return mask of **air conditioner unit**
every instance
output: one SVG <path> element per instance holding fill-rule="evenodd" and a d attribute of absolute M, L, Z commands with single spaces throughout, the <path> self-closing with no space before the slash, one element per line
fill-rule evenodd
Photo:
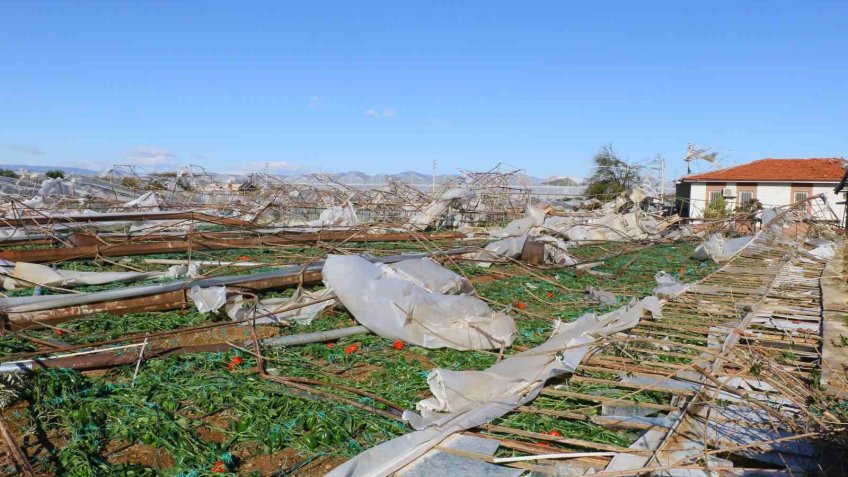
<path fill-rule="evenodd" d="M 735 197 L 735 196 L 732 189 L 728 188 L 724 188 L 722 192 L 722 196 L 725 198 L 731 198 Z"/>

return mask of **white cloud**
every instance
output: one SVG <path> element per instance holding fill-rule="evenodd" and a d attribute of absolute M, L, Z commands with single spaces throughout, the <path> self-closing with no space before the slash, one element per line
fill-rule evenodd
<path fill-rule="evenodd" d="M 385 108 L 381 111 L 376 109 L 368 109 L 365 113 L 366 116 L 376 118 L 391 118 L 397 116 L 397 110 L 393 108 Z"/>
<path fill-rule="evenodd" d="M 31 155 L 45 155 L 46 153 L 42 148 L 35 146 L 31 146 L 16 144 L 6 144 L 6 147 L 11 150 L 20 153 Z"/>
<path fill-rule="evenodd" d="M 152 166 L 162 165 L 177 156 L 177 155 L 165 149 L 156 147 L 146 147 L 140 146 L 126 153 L 125 157 L 131 164 L 135 165 Z"/>
<path fill-rule="evenodd" d="M 319 96 L 312 96 L 309 101 L 309 107 L 312 108 L 316 108 L 322 105 L 323 103 L 323 98 Z"/>

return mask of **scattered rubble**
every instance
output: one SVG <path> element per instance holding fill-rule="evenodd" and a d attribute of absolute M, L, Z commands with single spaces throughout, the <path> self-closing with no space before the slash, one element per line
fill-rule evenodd
<path fill-rule="evenodd" d="M 29 472 L 48 475 L 204 475 L 209 473 L 349 476 L 500 475 L 711 475 L 719 468 L 735 475 L 824 473 L 823 442 L 836 441 L 848 416 L 843 397 L 822 390 L 845 389 L 848 379 L 828 363 L 847 345 L 837 337 L 822 345 L 822 317 L 842 307 L 836 297 L 845 249 L 832 227 L 812 220 L 818 197 L 796 207 L 766 209 L 751 223 L 685 221 L 672 215 L 650 187 L 638 187 L 609 198 L 539 194 L 517 181 L 518 171 L 464 172 L 455 180 L 423 188 L 393 180 L 376 187 L 357 187 L 320 174 L 292 179 L 263 174 L 224 178 L 192 165 L 172 173 L 146 174 L 120 167 L 101 177 L 73 176 L 51 179 L 34 173 L 0 181 L 0 275 L 5 293 L 0 298 L 0 422 L 3 426 L 0 476 Z"/>

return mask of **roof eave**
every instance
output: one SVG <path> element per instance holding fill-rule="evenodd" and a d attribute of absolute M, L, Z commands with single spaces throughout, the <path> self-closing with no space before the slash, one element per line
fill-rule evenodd
<path fill-rule="evenodd" d="M 739 182 L 744 183 L 748 183 L 752 182 L 759 183 L 809 183 L 832 184 L 836 184 L 841 181 L 838 179 L 819 180 L 797 179 L 781 179 L 777 180 L 773 179 L 742 179 L 720 178 L 699 179 L 685 178 L 681 178 L 680 182 L 714 182 L 735 183 Z"/>

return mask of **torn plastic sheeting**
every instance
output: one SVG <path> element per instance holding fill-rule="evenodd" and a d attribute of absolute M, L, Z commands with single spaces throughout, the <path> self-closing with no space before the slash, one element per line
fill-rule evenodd
<path fill-rule="evenodd" d="M 744 237 L 729 239 L 725 238 L 722 234 L 717 233 L 711 235 L 705 242 L 696 247 L 692 253 L 692 257 L 701 260 L 705 260 L 710 259 L 718 263 L 728 261 L 737 253 L 749 243 L 753 237 Z"/>
<path fill-rule="evenodd" d="M 415 260 L 405 260 L 388 265 L 398 272 L 405 274 L 420 285 L 429 290 L 434 292 L 453 295 L 464 294 L 474 294 L 474 288 L 469 280 L 442 266 L 430 258 L 424 258 Z"/>
<path fill-rule="evenodd" d="M 483 251 L 479 252 L 474 260 L 479 260 L 475 265 L 486 268 L 490 267 L 492 262 L 504 261 L 509 258 L 515 259 L 519 257 L 523 249 L 528 238 L 527 235 L 508 238 L 490 243 L 485 247 Z"/>
<path fill-rule="evenodd" d="M 830 242 L 825 244 L 822 244 L 813 249 L 809 251 L 809 253 L 819 258 L 824 259 L 830 259 L 835 255 L 835 251 L 836 247 L 834 242 Z"/>
<path fill-rule="evenodd" d="M 53 179 L 45 179 L 42 183 L 38 195 L 43 196 L 51 195 L 72 196 L 74 195 L 74 180 L 66 181 L 61 178 L 55 178 Z"/>
<path fill-rule="evenodd" d="M 455 188 L 446 191 L 423 210 L 414 216 L 407 225 L 410 228 L 418 230 L 424 230 L 445 213 L 451 205 L 459 201 L 473 198 L 477 195 L 473 190 L 464 188 Z"/>
<path fill-rule="evenodd" d="M 687 288 L 687 284 L 681 282 L 671 275 L 664 271 L 658 271 L 655 275 L 655 280 L 657 284 L 653 291 L 653 295 L 663 297 L 669 297 L 677 295 Z"/>
<path fill-rule="evenodd" d="M 95 272 L 60 270 L 44 265 L 25 262 L 17 262 L 12 270 L 5 272 L 12 276 L 3 278 L 3 287 L 8 290 L 31 287 L 35 284 L 40 285 L 62 287 L 68 287 L 90 285 L 99 285 L 117 282 L 130 282 L 163 276 L 163 272 Z"/>
<path fill-rule="evenodd" d="M 317 220 L 308 222 L 307 225 L 313 227 L 336 226 L 355 226 L 359 224 L 355 209 L 349 201 L 344 204 L 331 206 L 321 212 Z"/>
<path fill-rule="evenodd" d="M 202 263 L 198 262 L 193 262 L 186 265 L 174 265 L 169 267 L 162 277 L 164 279 L 170 279 L 172 280 L 185 277 L 194 278 L 200 276 Z"/>
<path fill-rule="evenodd" d="M 590 300 L 606 305 L 615 304 L 618 300 L 615 294 L 603 290 L 597 287 L 592 286 L 588 286 L 585 291 L 585 296 Z"/>
<path fill-rule="evenodd" d="M 528 234 L 534 227 L 542 226 L 545 222 L 546 210 L 528 204 L 525 209 L 526 216 L 522 218 L 514 220 L 502 229 L 493 229 L 490 233 L 490 237 L 514 237 Z"/>
<path fill-rule="evenodd" d="M 141 208 L 152 211 L 160 211 L 160 200 L 157 194 L 153 191 L 149 191 L 137 198 L 123 204 L 122 208 Z"/>
<path fill-rule="evenodd" d="M 601 316 L 589 313 L 568 324 L 557 323 L 551 337 L 541 345 L 505 359 L 484 371 L 454 371 L 439 369 L 433 371 L 428 378 L 434 397 L 420 402 L 418 408 L 423 412 L 420 416 L 408 411 L 403 416 L 418 430 L 404 435 L 365 451 L 328 473 L 326 477 L 376 477 L 390 475 L 441 443 L 452 434 L 487 423 L 531 401 L 537 396 L 548 379 L 574 371 L 589 350 L 591 343 L 597 339 L 631 328 L 637 324 L 646 309 L 659 317 L 660 307 L 657 297 L 647 297 L 640 301 Z"/>
<path fill-rule="evenodd" d="M 761 214 L 761 222 L 763 226 L 767 225 L 775 219 L 778 215 L 777 209 L 771 208 L 767 208 L 762 210 Z"/>
<path fill-rule="evenodd" d="M 540 236 L 533 239 L 537 242 L 544 243 L 544 260 L 546 264 L 562 266 L 570 266 L 579 262 L 576 259 L 569 255 L 567 245 L 562 239 L 551 236 Z"/>
<path fill-rule="evenodd" d="M 424 287 L 420 278 L 411 281 L 409 274 L 397 271 L 386 264 L 373 263 L 359 256 L 329 255 L 323 267 L 324 283 L 333 291 L 358 322 L 382 337 L 398 339 L 428 348 L 438 348 L 447 347 L 460 350 L 481 349 L 496 349 L 511 345 L 514 338 L 515 326 L 512 318 L 503 313 L 492 311 L 486 303 L 475 297 L 463 295 L 446 295 Z M 432 286 L 440 285 L 437 281 L 432 281 Z"/>
<path fill-rule="evenodd" d="M 300 325 L 310 325 L 312 320 L 324 310 L 337 304 L 339 300 L 332 300 L 333 294 L 329 289 L 324 289 L 314 292 L 307 291 L 301 288 L 296 290 L 293 296 L 289 298 L 276 298 L 261 300 L 254 307 L 252 303 L 245 301 L 241 295 L 237 295 L 227 302 L 226 307 L 228 316 L 235 321 L 260 316 L 254 323 L 259 324 L 280 324 L 284 321 L 289 322 L 294 322 Z M 308 303 L 312 303 L 299 308 L 279 312 L 277 311 Z"/>
<path fill-rule="evenodd" d="M 756 317 L 752 319 L 752 324 L 758 324 L 766 328 L 771 329 L 778 330 L 782 332 L 787 332 L 793 335 L 800 333 L 819 333 L 821 325 L 820 323 L 812 322 L 804 322 L 767 317 Z"/>
<path fill-rule="evenodd" d="M 592 219 L 589 224 L 577 225 L 562 232 L 571 242 L 598 241 L 623 241 L 647 239 L 657 234 L 657 222 L 653 217 L 640 211 L 621 214 L 608 214 Z"/>
<path fill-rule="evenodd" d="M 642 468 L 646 465 L 651 457 L 644 452 L 638 453 L 634 451 L 655 451 L 660 445 L 668 433 L 668 429 L 662 428 L 657 429 L 651 429 L 643 433 L 627 448 L 635 452 L 631 453 L 621 452 L 612 459 L 604 470 L 604 472 L 619 472 L 627 470 L 634 470 L 633 475 L 637 475 Z M 665 418 L 674 421 L 680 418 L 680 411 L 672 411 Z"/>
<path fill-rule="evenodd" d="M 802 440 L 790 440 L 778 442 L 773 441 L 794 436 L 794 432 L 775 429 L 769 425 L 759 428 L 752 426 L 748 423 L 718 422 L 711 420 L 707 428 L 707 435 L 712 444 L 719 448 L 723 447 L 742 446 L 758 443 L 763 443 L 754 449 L 738 452 L 749 458 L 767 463 L 799 469 L 812 469 L 812 458 L 816 453 L 816 448 L 812 443 Z M 720 407 L 714 411 L 720 413 Z"/>
<path fill-rule="evenodd" d="M 481 477 L 517 477 L 525 472 L 523 470 L 496 465 L 479 459 L 461 456 L 434 449 L 396 473 L 397 477 L 442 477 L 452 475 L 459 475 Z M 462 435 L 454 435 L 447 438 L 439 447 L 454 449 L 478 454 L 493 455 L 500 445 L 498 440 Z"/>
<path fill-rule="evenodd" d="M 188 291 L 187 295 L 194 303 L 199 313 L 207 313 L 216 311 L 226 304 L 226 287 L 222 286 L 216 287 L 201 288 L 198 286 L 194 286 Z"/>

